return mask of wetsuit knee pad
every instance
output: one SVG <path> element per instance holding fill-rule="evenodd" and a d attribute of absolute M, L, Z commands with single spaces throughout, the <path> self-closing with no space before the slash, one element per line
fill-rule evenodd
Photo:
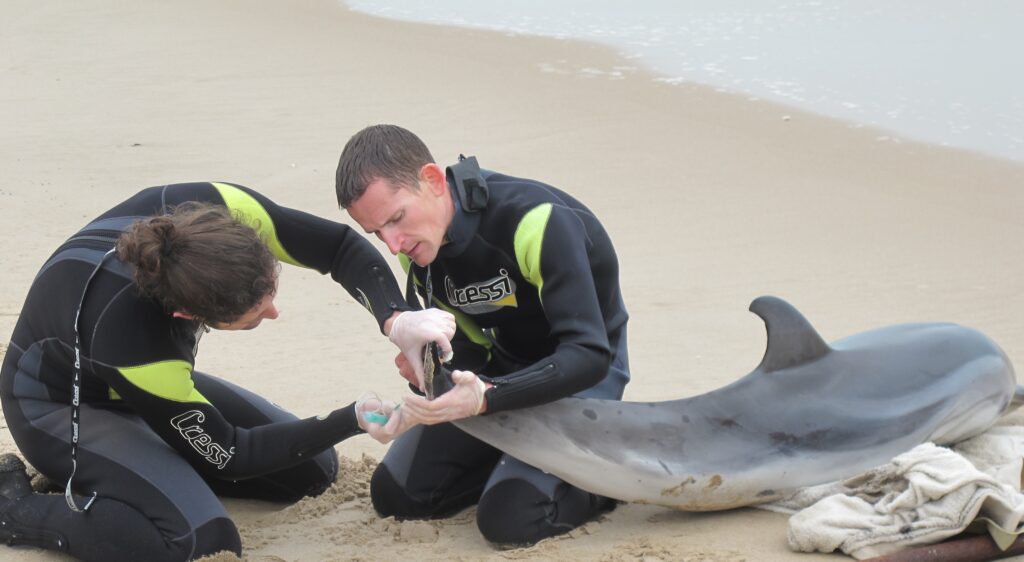
<path fill-rule="evenodd" d="M 612 509 L 615 504 L 613 500 L 589 493 L 563 482 L 555 490 L 553 497 L 544 493 L 527 481 L 520 479 L 508 479 L 494 484 L 483 494 L 478 505 L 477 524 L 483 536 L 490 542 L 505 545 L 529 545 L 546 538 L 568 532 L 602 512 Z"/>
<path fill-rule="evenodd" d="M 412 498 L 402 485 L 398 483 L 394 476 L 384 463 L 380 463 L 375 469 L 370 482 L 370 492 L 372 504 L 380 517 L 425 517 L 424 507 Z"/>
<path fill-rule="evenodd" d="M 422 492 L 418 495 L 411 492 L 406 485 L 399 483 L 385 463 L 381 463 L 374 472 L 370 485 L 371 499 L 377 513 L 382 517 L 392 516 L 401 519 L 431 519 L 448 517 L 474 504 L 479 496 L 482 483 L 476 482 L 471 476 L 465 479 L 470 485 L 454 489 L 450 488 L 442 489 L 437 488 Z"/>
<path fill-rule="evenodd" d="M 240 557 L 242 549 L 240 536 L 236 527 L 232 520 L 225 518 L 216 518 L 202 525 L 195 530 L 195 548 L 193 556 L 197 558 L 225 551 L 230 551 Z"/>

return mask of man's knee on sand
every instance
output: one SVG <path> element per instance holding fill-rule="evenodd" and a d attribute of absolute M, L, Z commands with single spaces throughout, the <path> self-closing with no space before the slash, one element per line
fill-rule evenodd
<path fill-rule="evenodd" d="M 493 484 L 478 500 L 477 525 L 483 536 L 490 542 L 503 545 L 529 545 L 548 537 L 565 533 L 614 506 L 614 502 L 564 483 L 558 486 L 553 497 L 542 492 L 532 484 L 522 479 L 513 478 Z M 371 497 L 377 513 L 382 517 L 392 516 L 400 519 L 435 518 L 448 516 L 472 504 L 472 498 L 464 498 L 467 501 L 427 502 L 416 499 L 400 486 L 386 465 L 382 464 L 377 467 L 371 480 Z"/>
<path fill-rule="evenodd" d="M 395 517 L 401 519 L 430 519 L 448 517 L 476 503 L 479 498 L 492 471 L 493 463 L 485 463 L 473 470 L 461 465 L 462 470 L 455 470 L 450 466 L 446 468 L 441 465 L 422 466 L 414 468 L 398 468 L 397 472 L 406 476 L 398 479 L 386 459 L 377 466 L 371 479 L 370 488 L 371 500 L 377 513 L 382 517 Z"/>
<path fill-rule="evenodd" d="M 444 517 L 455 512 L 440 502 L 424 501 L 416 498 L 403 486 L 399 483 L 385 464 L 381 463 L 376 468 L 370 482 L 371 501 L 378 515 L 382 517 L 395 517 L 401 519 L 419 519 Z M 437 500 L 444 499 L 438 495 Z"/>
<path fill-rule="evenodd" d="M 481 533 L 489 542 L 505 545 L 523 545 L 532 544 L 542 539 L 567 532 L 583 521 L 560 521 L 559 514 L 562 507 L 555 499 L 543 493 L 527 481 L 518 479 L 508 479 L 495 484 L 486 491 L 479 501 L 477 515 L 477 524 Z"/>
<path fill-rule="evenodd" d="M 485 538 L 492 543 L 511 546 L 533 544 L 543 539 L 565 533 L 605 512 L 615 508 L 616 501 L 590 493 L 564 482 L 559 483 L 551 497 L 526 480 L 510 479 L 496 483 L 487 490 L 481 498 L 478 506 L 477 521 L 478 527 Z"/>
<path fill-rule="evenodd" d="M 551 504 L 550 500 L 528 483 L 518 480 L 509 480 L 497 485 L 481 498 L 477 518 L 479 528 L 487 540 L 498 543 L 531 542 L 526 537 L 535 535 L 536 519 L 545 519 L 546 510 L 543 504 Z M 453 511 L 450 506 L 444 510 L 439 502 L 425 501 L 415 498 L 398 483 L 386 465 L 379 464 L 371 480 L 371 498 L 375 509 L 380 517 L 395 517 L 399 519 L 432 519 L 446 516 L 472 504 L 471 500 Z"/>

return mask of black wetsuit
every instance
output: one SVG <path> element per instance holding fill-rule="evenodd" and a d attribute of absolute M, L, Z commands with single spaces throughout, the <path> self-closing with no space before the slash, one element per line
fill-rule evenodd
<path fill-rule="evenodd" d="M 620 293 L 617 258 L 609 236 L 593 213 L 572 196 L 542 183 L 489 172 L 481 173 L 489 191 L 486 205 L 454 195 L 455 216 L 436 259 L 429 267 L 433 305 L 455 313 L 459 329 L 453 341 L 453 367 L 489 376 L 494 386 L 486 392 L 487 414 L 542 404 L 572 395 L 619 400 L 629 377 L 626 337 L 627 313 Z M 394 443 L 375 473 L 371 489 L 374 505 L 381 514 L 403 517 L 442 517 L 479 501 L 477 523 L 485 537 L 496 543 L 528 543 L 572 529 L 609 503 L 496 450 L 448 424 L 414 428 Z M 406 269 L 412 268 L 417 289 L 425 297 L 426 271 L 400 256 Z M 449 190 L 458 193 L 449 176 Z"/>
<path fill-rule="evenodd" d="M 52 539 L 43 542 L 85 560 L 188 560 L 222 550 L 241 551 L 239 534 L 215 494 L 286 501 L 321 492 L 333 482 L 338 468 L 332 445 L 359 432 L 352 404 L 324 416 L 300 420 L 259 396 L 217 378 L 193 371 L 196 348 L 204 327 L 193 321 L 170 316 L 157 301 L 139 295 L 130 266 L 109 252 L 124 229 L 139 218 L 167 212 L 170 207 L 188 200 L 224 204 L 261 234 L 277 259 L 329 274 L 373 313 L 380 326 L 396 310 L 408 309 L 386 263 L 365 238 L 349 227 L 277 205 L 250 189 L 225 183 L 188 183 L 146 189 L 97 218 L 58 248 L 35 277 L 0 370 L 0 397 L 7 423 L 24 457 L 49 479 L 64 484 L 71 473 L 70 438 L 75 315 L 80 302 L 81 408 L 78 464 L 73 483 L 75 493 L 99 496 L 86 514 L 71 512 L 61 495 L 33 495 L 19 500 L 0 515 L 5 525 Z"/>

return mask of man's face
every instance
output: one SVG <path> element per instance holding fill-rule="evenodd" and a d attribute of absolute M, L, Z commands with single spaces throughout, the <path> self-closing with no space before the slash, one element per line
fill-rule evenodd
<path fill-rule="evenodd" d="M 451 204 L 445 183 L 443 187 L 420 180 L 418 192 L 386 180 L 378 179 L 370 183 L 363 195 L 348 207 L 347 212 L 366 232 L 374 234 L 387 245 L 392 254 L 404 253 L 418 265 L 425 266 L 434 261 L 444 240 L 450 220 L 447 204 Z"/>

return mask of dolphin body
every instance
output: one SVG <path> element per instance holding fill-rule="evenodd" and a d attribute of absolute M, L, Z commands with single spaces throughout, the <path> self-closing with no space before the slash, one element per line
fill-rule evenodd
<path fill-rule="evenodd" d="M 887 327 L 850 336 L 828 346 L 796 308 L 776 297 L 760 297 L 749 308 L 765 321 L 768 336 L 765 356 L 755 371 L 725 387 L 697 396 L 664 402 L 628 402 L 579 398 L 568 398 L 536 407 L 456 421 L 459 428 L 517 458 L 591 492 L 624 501 L 655 504 L 690 511 L 720 510 L 778 500 L 799 488 L 843 479 L 884 463 L 923 442 L 950 444 L 985 431 L 1008 407 L 1016 394 L 1015 376 L 1008 358 L 992 340 L 975 330 L 952 324 L 909 324 Z"/>

